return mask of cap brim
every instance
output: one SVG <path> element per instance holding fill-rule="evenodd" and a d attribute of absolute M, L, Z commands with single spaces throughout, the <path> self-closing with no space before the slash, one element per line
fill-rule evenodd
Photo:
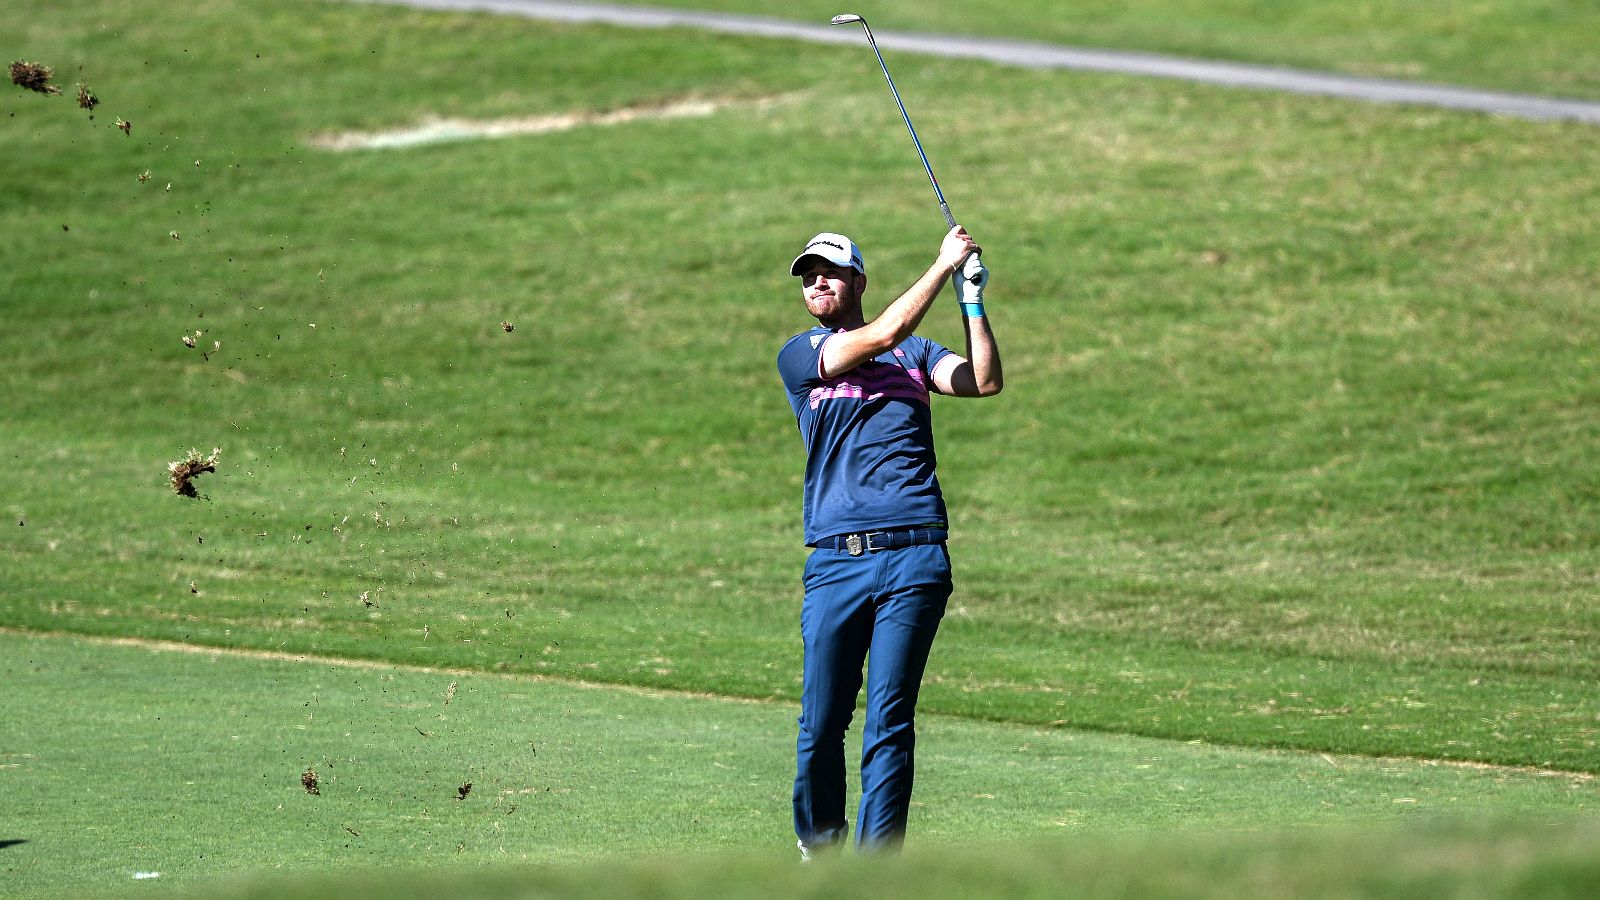
<path fill-rule="evenodd" d="M 791 276 L 799 276 L 801 273 L 802 263 L 809 258 L 813 258 L 822 259 L 831 263 L 831 261 L 817 254 L 807 253 L 803 253 L 795 258 L 791 265 Z"/>
<path fill-rule="evenodd" d="M 791 276 L 797 276 L 801 275 L 802 262 L 810 258 L 815 258 L 834 266 L 859 272 L 862 271 L 851 262 L 843 262 L 815 253 L 804 253 L 795 258 L 791 266 Z"/>

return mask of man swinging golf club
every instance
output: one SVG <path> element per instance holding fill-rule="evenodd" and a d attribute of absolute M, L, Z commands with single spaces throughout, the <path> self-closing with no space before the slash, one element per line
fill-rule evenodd
<path fill-rule="evenodd" d="M 1002 389 L 1001 359 L 982 302 L 988 276 L 977 245 L 953 217 L 866 20 L 855 13 L 833 17 L 834 26 L 860 23 L 877 58 L 950 230 L 943 239 L 934 263 L 905 292 L 869 323 L 860 303 L 867 286 L 866 264 L 855 242 L 835 232 L 817 234 L 791 264 L 808 311 L 820 324 L 790 339 L 780 351 L 777 364 L 805 444 L 804 538 L 813 549 L 805 565 L 801 628 L 804 647 L 803 685 L 793 800 L 794 822 L 803 861 L 847 838 L 844 739 L 866 671 L 867 703 L 855 845 L 864 850 L 894 849 L 903 841 L 913 783 L 914 715 L 922 674 L 952 587 L 945 505 L 936 479 L 929 393 L 991 397 Z M 966 330 L 966 358 L 913 333 L 952 275 Z"/>
<path fill-rule="evenodd" d="M 913 782 L 914 712 L 923 671 L 952 587 L 946 512 L 936 475 L 929 391 L 956 396 L 992 396 L 1002 389 L 1001 359 L 982 303 L 987 272 L 968 233 L 958 225 L 946 234 L 933 263 L 903 294 L 869 322 L 860 304 L 868 282 L 863 255 L 851 239 L 836 233 L 817 234 L 792 263 L 791 273 L 801 279 L 803 301 L 819 325 L 790 339 L 778 354 L 778 367 L 807 450 L 804 486 L 804 540 L 813 549 L 805 565 L 801 628 L 804 648 L 803 687 L 793 800 L 795 825 L 803 861 L 847 839 L 844 739 L 866 671 L 867 704 L 861 770 L 861 795 L 855 837 L 858 850 L 894 849 L 903 841 Z M 913 333 L 953 274 L 966 330 L 966 357 Z"/>
<path fill-rule="evenodd" d="M 791 274 L 801 278 L 803 300 L 820 325 L 792 338 L 779 350 L 778 367 L 805 443 L 804 536 L 812 550 L 805 567 L 801 628 L 804 647 L 803 685 L 793 802 L 795 827 L 803 860 L 846 839 L 844 739 L 866 671 L 867 701 L 856 846 L 868 850 L 895 848 L 903 841 L 913 781 L 914 711 L 926 661 L 952 587 L 945 508 L 936 476 L 929 391 L 958 396 L 993 396 L 1003 387 L 999 354 L 982 302 L 988 275 L 972 237 L 956 223 L 866 20 L 855 13 L 832 17 L 833 25 L 860 24 L 877 58 L 950 230 L 943 239 L 934 263 L 904 293 L 868 323 L 860 302 L 868 284 L 864 258 L 852 240 L 835 232 L 817 234 L 791 264 Z M 966 358 L 913 333 L 952 275 L 966 330 Z"/>

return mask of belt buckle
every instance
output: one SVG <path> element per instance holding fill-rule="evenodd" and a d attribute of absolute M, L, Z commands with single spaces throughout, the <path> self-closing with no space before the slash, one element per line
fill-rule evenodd
<path fill-rule="evenodd" d="M 891 543 L 887 532 L 879 532 L 869 532 L 864 534 L 865 544 L 865 549 L 870 552 L 874 552 L 891 548 Z M 884 544 L 875 546 L 872 539 L 875 534 L 886 539 Z"/>
<path fill-rule="evenodd" d="M 850 556 L 855 557 L 862 556 L 864 549 L 862 535 L 858 534 L 850 534 L 845 536 L 846 549 Z"/>

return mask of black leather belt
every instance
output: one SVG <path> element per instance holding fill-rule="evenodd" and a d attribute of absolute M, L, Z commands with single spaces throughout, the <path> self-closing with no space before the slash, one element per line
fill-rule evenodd
<path fill-rule="evenodd" d="M 946 543 L 948 530 L 941 528 L 915 528 L 877 531 L 837 535 L 819 540 L 815 547 L 847 552 L 852 556 L 859 556 L 865 553 L 905 548 L 910 546 Z"/>

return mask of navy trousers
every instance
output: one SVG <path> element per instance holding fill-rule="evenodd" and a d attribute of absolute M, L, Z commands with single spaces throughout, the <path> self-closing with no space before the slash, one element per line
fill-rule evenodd
<path fill-rule="evenodd" d="M 847 836 L 844 740 L 862 686 L 865 661 L 867 697 L 861 768 L 861 795 L 855 837 L 858 848 L 870 850 L 897 847 L 903 838 L 913 785 L 916 701 L 927 658 L 951 591 L 950 560 L 944 543 L 870 552 L 854 557 L 841 549 L 814 549 L 805 566 L 801 628 L 804 645 L 803 689 L 797 748 L 797 772 L 794 787 L 794 823 L 799 840 L 814 848 L 840 843 Z"/>

